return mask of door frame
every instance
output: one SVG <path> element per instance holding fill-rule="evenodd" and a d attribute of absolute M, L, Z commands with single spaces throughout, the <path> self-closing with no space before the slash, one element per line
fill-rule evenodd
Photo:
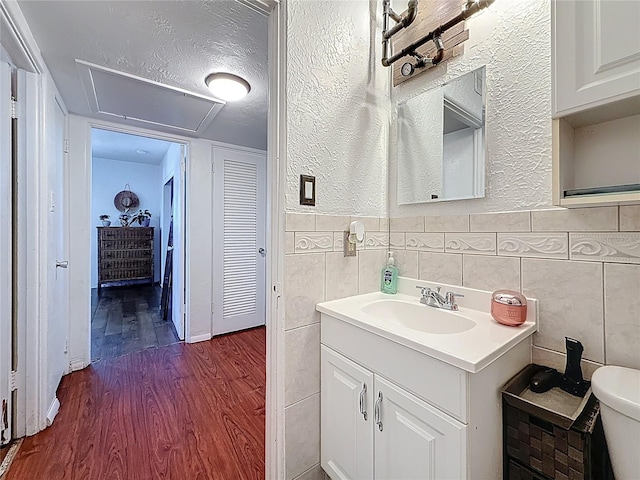
<path fill-rule="evenodd" d="M 178 253 L 181 261 L 176 265 L 180 268 L 177 282 L 172 282 L 172 295 L 168 302 L 173 302 L 176 284 L 181 289 L 177 291 L 179 307 L 178 314 L 180 318 L 180 329 L 175 324 L 174 319 L 175 311 L 173 303 L 171 303 L 171 318 L 166 320 L 172 322 L 181 341 L 186 341 L 186 287 L 184 282 L 188 279 L 185 250 L 186 238 L 186 233 L 185 229 L 187 212 L 186 207 L 187 192 L 186 187 L 186 167 L 188 151 L 186 144 L 180 144 L 178 167 L 162 176 L 161 213 L 163 220 L 160 226 L 161 230 L 167 224 L 167 229 L 165 235 L 160 234 L 160 265 L 161 273 L 160 280 L 163 285 L 164 280 L 167 252 L 164 251 L 165 237 L 168 237 L 169 227 L 176 203 L 176 198 L 180 198 L 177 205 L 180 210 L 179 214 L 180 223 L 178 229 L 178 236 L 176 236 L 175 223 L 173 230 L 173 249 L 174 253 L 177 237 Z M 171 195 L 169 223 L 165 222 L 165 194 L 166 186 L 171 181 Z M 176 264 L 172 262 L 172 271 L 175 271 Z"/>
<path fill-rule="evenodd" d="M 70 272 L 73 276 L 72 299 L 70 303 L 70 328 L 70 353 L 70 371 L 83 369 L 91 363 L 91 253 L 90 247 L 92 231 L 90 216 L 91 206 L 92 174 L 91 132 L 94 128 L 109 131 L 158 139 L 178 144 L 186 148 L 186 170 L 179 174 L 184 177 L 185 187 L 185 197 L 182 202 L 188 202 L 189 192 L 189 176 L 187 172 L 191 157 L 191 140 L 184 137 L 151 130 L 83 117 L 74 116 L 71 121 L 75 124 L 81 123 L 83 142 L 70 142 L 71 158 L 83 158 L 83 168 L 72 169 L 70 183 L 82 192 L 78 196 L 84 199 L 76 208 L 76 221 L 70 225 L 70 237 L 77 247 L 71 247 L 70 264 L 75 268 Z M 189 296 L 189 267 L 187 248 L 182 248 L 180 253 L 185 268 L 180 271 L 182 285 L 185 285 L 185 293 L 182 302 Z M 190 338 L 190 317 L 188 308 L 184 303 L 180 307 L 185 316 L 184 327 L 185 340 Z M 190 237 L 188 218 L 182 218 L 182 233 L 187 242 Z M 73 319 L 78 319 L 72 326 Z M 161 189 L 165 184 L 157 186 Z"/>

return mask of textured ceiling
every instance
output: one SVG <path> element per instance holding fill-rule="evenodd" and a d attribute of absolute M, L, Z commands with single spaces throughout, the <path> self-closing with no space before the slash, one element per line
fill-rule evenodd
<path fill-rule="evenodd" d="M 91 132 L 91 139 L 92 157 L 147 164 L 160 165 L 171 143 L 163 140 L 94 128 Z"/>
<path fill-rule="evenodd" d="M 252 85 L 251 93 L 241 101 L 226 104 L 201 137 L 209 139 L 266 150 L 267 125 L 267 18 L 233 0 L 188 1 L 125 1 L 58 0 L 54 1 L 20 0 L 19 5 L 23 12 L 67 107 L 71 112 L 93 118 L 105 118 L 90 112 L 75 64 L 75 58 L 202 95 L 211 96 L 203 81 L 206 75 L 215 71 L 224 71 L 240 75 Z"/>

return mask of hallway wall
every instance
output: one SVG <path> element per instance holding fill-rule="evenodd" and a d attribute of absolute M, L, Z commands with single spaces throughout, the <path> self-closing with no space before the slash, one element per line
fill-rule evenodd
<path fill-rule="evenodd" d="M 140 201 L 139 209 L 148 209 L 152 214 L 150 226 L 155 227 L 154 234 L 154 281 L 160 281 L 160 225 L 159 221 L 162 203 L 162 165 L 154 165 L 121 161 L 103 158 L 93 158 L 92 163 L 91 232 L 91 288 L 97 287 L 97 226 L 101 226 L 100 214 L 110 214 L 111 226 L 121 226 L 118 219 L 120 212 L 114 207 L 114 198 L 116 194 L 124 189 L 127 182 Z"/>

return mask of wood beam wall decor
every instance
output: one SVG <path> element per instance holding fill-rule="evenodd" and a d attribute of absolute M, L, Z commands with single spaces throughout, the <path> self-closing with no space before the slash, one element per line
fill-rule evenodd
<path fill-rule="evenodd" d="M 405 47 L 418 40 L 448 21 L 460 14 L 466 2 L 465 0 L 419 0 L 416 19 L 410 26 L 397 33 L 392 39 L 394 52 L 399 52 Z M 446 31 L 442 36 L 445 49 L 445 55 L 441 63 L 464 52 L 463 42 L 469 38 L 469 33 L 465 26 L 465 22 L 460 22 L 454 27 Z M 407 62 L 415 63 L 415 57 L 406 56 L 393 63 L 393 85 L 396 86 L 418 76 L 434 67 L 430 65 L 417 69 L 409 76 L 403 76 L 400 71 L 403 64 Z M 419 54 L 431 57 L 437 52 L 433 42 L 429 42 L 416 50 Z"/>

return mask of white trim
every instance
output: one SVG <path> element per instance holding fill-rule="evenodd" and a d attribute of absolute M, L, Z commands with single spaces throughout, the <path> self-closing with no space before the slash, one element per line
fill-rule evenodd
<path fill-rule="evenodd" d="M 249 147 L 241 146 L 218 141 L 206 140 L 211 143 L 213 147 L 227 148 L 233 150 L 262 155 L 266 154 L 268 152 L 265 150 L 257 149 Z"/>
<path fill-rule="evenodd" d="M 89 365 L 91 361 L 91 331 L 90 327 L 91 269 L 90 247 L 92 231 L 90 227 L 91 186 L 92 180 L 91 133 L 93 128 L 160 139 L 185 146 L 187 150 L 187 170 L 189 167 L 192 151 L 191 145 L 192 139 L 138 127 L 126 126 L 110 122 L 74 115 L 70 121 L 77 126 L 70 129 L 70 137 L 83 127 L 83 142 L 79 143 L 77 138 L 70 142 L 70 166 L 73 174 L 80 177 L 70 178 L 69 191 L 72 197 L 78 200 L 75 212 L 75 221 L 70 224 L 69 238 L 81 245 L 81 249 L 71 249 L 69 262 L 75 266 L 71 272 L 70 283 L 75 282 L 74 286 L 77 291 L 81 292 L 79 301 L 70 302 L 70 327 L 79 325 L 72 319 L 83 319 L 83 332 L 75 331 L 82 336 L 82 346 L 70 336 L 69 352 L 74 360 L 74 366 L 70 366 L 71 370 L 82 364 Z M 184 177 L 186 194 L 185 203 L 190 204 L 190 175 L 181 172 Z M 190 308 L 185 308 L 185 338 L 190 338 Z M 189 218 L 183 218 L 183 225 L 187 243 L 190 236 Z M 189 277 L 188 244 L 184 244 L 186 276 Z M 81 170 L 76 162 L 71 168 L 71 163 L 79 157 L 83 158 Z M 186 298 L 189 298 L 189 282 L 185 281 L 187 291 Z"/>
<path fill-rule="evenodd" d="M 284 255 L 284 191 L 286 176 L 286 28 L 287 23 L 286 4 L 280 3 L 272 4 L 272 9 L 269 19 L 269 43 L 268 47 L 269 75 L 268 149 L 267 158 L 267 197 L 268 201 L 267 248 L 269 255 L 267 265 L 267 274 L 266 349 L 266 380 L 265 477 L 271 479 L 281 479 L 285 477 L 284 379 L 284 310 L 282 306 L 282 286 Z"/>
<path fill-rule="evenodd" d="M 47 68 L 35 39 L 16 0 L 0 0 L 0 14 L 10 28 L 9 33 L 20 47 L 23 53 L 30 63 L 34 73 L 43 73 L 47 72 Z"/>
<path fill-rule="evenodd" d="M 188 337 L 187 343 L 196 343 L 209 340 L 213 337 L 211 333 L 207 333 L 207 334 L 196 335 L 194 336 Z"/>
<path fill-rule="evenodd" d="M 60 403 L 57 397 L 54 397 L 54 398 L 50 405 L 46 415 L 46 423 L 47 427 L 52 425 L 54 420 L 57 415 L 59 411 L 60 405 Z"/>
<path fill-rule="evenodd" d="M 87 362 L 82 358 L 75 358 L 70 360 L 69 364 L 70 372 L 81 370 L 85 368 L 91 364 Z"/>

